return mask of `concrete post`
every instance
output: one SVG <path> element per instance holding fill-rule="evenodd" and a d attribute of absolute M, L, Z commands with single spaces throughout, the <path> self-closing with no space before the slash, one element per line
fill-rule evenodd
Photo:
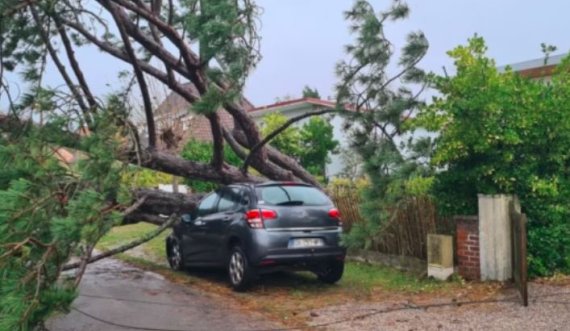
<path fill-rule="evenodd" d="M 492 280 L 505 281 L 512 278 L 512 243 L 510 213 L 510 203 L 514 201 L 516 209 L 521 210 L 516 197 L 507 195 L 484 195 L 480 194 L 478 197 L 479 219 L 480 266 L 482 280 Z"/>
<path fill-rule="evenodd" d="M 453 258 L 453 236 L 432 234 L 428 234 L 427 242 L 428 268 L 428 276 L 430 276 L 440 280 L 446 280 L 454 273 Z"/>

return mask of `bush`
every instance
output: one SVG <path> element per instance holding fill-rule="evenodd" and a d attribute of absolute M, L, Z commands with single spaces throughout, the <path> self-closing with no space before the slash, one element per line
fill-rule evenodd
<path fill-rule="evenodd" d="M 433 185 L 433 192 L 439 203 L 439 209 L 449 215 L 458 214 L 473 214 L 477 212 L 477 194 L 514 194 L 518 196 L 524 213 L 528 215 L 528 249 L 529 272 L 533 275 L 550 275 L 558 271 L 570 273 L 570 156 L 570 59 L 564 59 L 549 83 L 525 78 L 508 70 L 500 72 L 496 69 L 495 62 L 486 56 L 486 47 L 482 38 L 477 37 L 470 40 L 468 45 L 458 47 L 449 53 L 455 62 L 457 73 L 452 77 L 434 77 L 434 83 L 441 96 L 434 99 L 432 105 L 421 110 L 417 118 L 418 124 L 439 133 L 432 162 L 442 170 L 437 173 Z"/>
<path fill-rule="evenodd" d="M 334 139 L 333 126 L 321 117 L 311 117 L 302 127 L 291 126 L 282 132 L 270 141 L 270 145 L 276 148 L 285 154 L 294 158 L 308 171 L 313 175 L 317 177 L 319 181 L 324 182 L 326 165 L 330 160 L 329 155 L 338 153 L 338 147 L 339 143 Z M 262 128 L 262 135 L 267 136 L 287 122 L 288 118 L 280 113 L 270 113 L 264 117 Z"/>
<path fill-rule="evenodd" d="M 185 159 L 193 161 L 206 163 L 212 161 L 213 151 L 212 143 L 208 142 L 203 142 L 191 139 L 184 147 L 180 155 Z M 219 184 L 206 181 L 187 179 L 183 182 L 195 192 L 208 192 L 214 190 L 219 187 Z M 224 160 L 229 164 L 238 167 L 242 165 L 242 161 L 228 145 L 224 145 Z"/>

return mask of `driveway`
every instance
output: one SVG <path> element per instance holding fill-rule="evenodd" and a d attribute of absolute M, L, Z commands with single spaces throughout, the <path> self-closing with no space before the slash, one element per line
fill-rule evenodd
<path fill-rule="evenodd" d="M 529 307 L 523 307 L 515 289 L 502 290 L 499 294 L 490 298 L 478 300 L 469 300 L 439 297 L 433 297 L 426 300 L 409 299 L 400 301 L 391 301 L 372 303 L 356 303 L 333 307 L 328 307 L 313 313 L 313 317 L 309 324 L 316 328 L 324 328 L 328 330 L 399 330 L 403 331 L 422 330 L 511 330 L 515 331 L 524 330 L 540 331 L 545 330 L 555 331 L 570 330 L 570 286 L 556 286 L 544 284 L 531 283 L 529 289 Z"/>
<path fill-rule="evenodd" d="M 50 331 L 88 331 L 103 330 L 107 331 L 142 330 L 152 331 L 221 330 L 278 330 L 284 327 L 261 315 L 240 309 L 235 299 L 209 295 L 188 286 L 174 284 L 158 274 L 140 269 L 113 259 L 106 259 L 89 266 L 80 289 L 80 295 L 74 303 L 71 313 L 53 318 L 47 325 Z M 570 284 L 562 285 L 531 283 L 529 289 L 530 307 L 522 307 L 515 289 L 500 289 L 496 293 L 477 299 L 464 297 L 456 293 L 451 296 L 445 294 L 405 295 L 398 299 L 391 297 L 377 297 L 372 301 L 353 301 L 342 304 L 304 311 L 294 311 L 304 317 L 308 326 L 300 329 L 309 330 L 442 330 L 570 330 Z M 284 315 L 294 314 L 284 304 Z M 285 300 L 277 295 L 274 300 Z M 270 295 L 261 291 L 259 295 Z"/>
<path fill-rule="evenodd" d="M 48 329 L 54 331 L 120 331 L 131 330 L 170 331 L 203 330 L 207 331 L 224 330 L 267 330 L 279 328 L 277 324 L 258 315 L 242 311 L 221 299 L 208 297 L 204 294 L 187 287 L 174 284 L 165 279 L 160 275 L 140 269 L 114 259 L 105 259 L 89 266 L 82 282 L 79 297 L 74 301 L 70 314 L 53 317 L 47 324 Z"/>

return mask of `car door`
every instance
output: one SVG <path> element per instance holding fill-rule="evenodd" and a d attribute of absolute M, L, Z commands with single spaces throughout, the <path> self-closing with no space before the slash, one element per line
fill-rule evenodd
<path fill-rule="evenodd" d="M 206 237 L 211 247 L 211 258 L 219 263 L 223 263 L 224 259 L 226 239 L 229 234 L 229 228 L 233 220 L 235 220 L 241 215 L 239 210 L 241 205 L 242 195 L 242 189 L 239 187 L 230 186 L 223 189 L 220 192 L 221 197 L 218 201 L 216 213 L 208 220 L 206 227 Z"/>
<path fill-rule="evenodd" d="M 206 228 L 207 222 L 216 212 L 216 207 L 220 196 L 216 191 L 201 200 L 195 213 L 191 215 L 183 215 L 181 224 L 182 230 L 182 239 L 184 255 L 188 262 L 193 263 L 203 263 L 208 261 L 208 256 L 210 253 L 211 248 L 206 238 Z"/>

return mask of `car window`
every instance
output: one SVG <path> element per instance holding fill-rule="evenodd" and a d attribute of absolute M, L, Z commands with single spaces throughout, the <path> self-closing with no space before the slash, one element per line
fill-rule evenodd
<path fill-rule="evenodd" d="M 201 201 L 198 207 L 198 211 L 197 212 L 198 216 L 202 216 L 210 214 L 214 212 L 215 210 L 215 204 L 218 199 L 219 195 L 218 193 L 214 192 L 205 198 Z"/>
<path fill-rule="evenodd" d="M 331 203 L 330 199 L 322 192 L 314 187 L 297 185 L 274 185 L 270 186 L 263 186 L 256 189 L 258 199 L 260 204 L 283 205 L 291 204 L 294 205 L 327 205 Z"/>
<path fill-rule="evenodd" d="M 223 190 L 222 196 L 218 204 L 218 212 L 231 211 L 237 209 L 241 200 L 241 190 L 238 188 L 227 188 Z"/>

